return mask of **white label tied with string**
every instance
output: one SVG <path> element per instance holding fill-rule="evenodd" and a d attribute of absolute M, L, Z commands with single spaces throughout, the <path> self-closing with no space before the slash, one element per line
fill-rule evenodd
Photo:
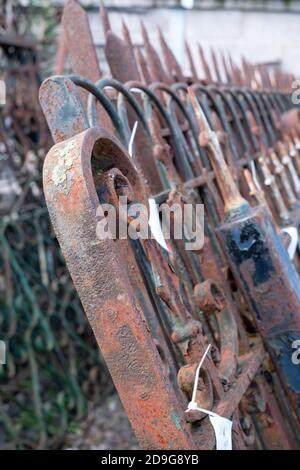
<path fill-rule="evenodd" d="M 196 401 L 196 397 L 197 389 L 199 378 L 200 370 L 206 356 L 211 346 L 209 344 L 196 370 L 194 385 L 193 389 L 192 400 L 189 402 L 187 412 L 194 410 L 197 410 L 207 414 L 213 427 L 215 433 L 216 443 L 216 450 L 232 450 L 232 421 L 217 414 L 209 410 L 199 407 Z"/>
<path fill-rule="evenodd" d="M 169 250 L 164 237 L 160 221 L 159 214 L 156 202 L 154 198 L 148 198 L 150 212 L 148 221 L 151 231 L 152 235 L 159 245 L 167 251 Z M 137 131 L 138 121 L 136 121 L 133 127 L 131 135 L 128 146 L 128 152 L 130 156 L 132 156 L 134 140 Z"/>

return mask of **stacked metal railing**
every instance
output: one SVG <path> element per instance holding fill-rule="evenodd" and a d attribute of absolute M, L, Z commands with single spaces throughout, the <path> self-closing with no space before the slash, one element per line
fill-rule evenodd
<path fill-rule="evenodd" d="M 102 78 L 85 12 L 72 0 L 68 0 L 63 17 L 63 35 L 75 75 L 49 77 L 40 88 L 40 101 L 56 145 L 49 151 L 44 168 L 44 189 L 52 222 L 76 288 L 125 408 L 143 448 L 215 448 L 215 438 L 207 416 L 199 410 L 184 411 L 192 395 L 196 369 L 208 343 L 213 344 L 211 356 L 204 361 L 196 394 L 198 405 L 233 421 L 233 448 L 299 448 L 299 367 L 293 359 L 293 347 L 300 337 L 300 289 L 298 273 L 299 177 L 299 116 L 288 95 L 286 77 L 279 71 L 271 78 L 264 68 L 257 69 L 244 61 L 243 73 L 233 63 L 225 68 L 227 83 L 213 83 L 202 49 L 200 53 L 206 74 L 206 81 L 200 81 L 188 47 L 192 76 L 186 78 L 160 31 L 159 37 L 163 56 L 163 62 L 150 42 L 144 24 L 142 30 L 146 59 L 139 49 L 135 55 L 128 29 L 123 23 L 123 40 L 112 33 L 103 3 L 101 10 L 106 39 L 105 51 L 112 78 Z M 183 242 L 175 239 L 169 242 L 169 253 L 152 240 L 98 239 L 97 234 L 98 207 L 109 202 L 117 207 L 121 195 L 127 195 L 129 202 L 147 203 L 150 197 L 159 202 L 205 204 L 205 235 L 203 249 L 186 252 Z M 138 124 L 132 156 L 127 154 L 131 131 L 137 120 Z M 216 76 L 222 77 L 215 58 Z M 79 30 L 81 34 L 80 44 L 76 39 Z"/>

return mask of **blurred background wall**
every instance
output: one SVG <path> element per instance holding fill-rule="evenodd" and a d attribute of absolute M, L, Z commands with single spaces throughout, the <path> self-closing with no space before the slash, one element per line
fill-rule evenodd
<path fill-rule="evenodd" d="M 182 66 L 188 71 L 184 51 L 184 40 L 188 41 L 193 50 L 196 62 L 198 58 L 197 43 L 200 43 L 206 52 L 212 47 L 217 51 L 229 52 L 234 60 L 238 62 L 243 55 L 252 62 L 263 63 L 282 63 L 284 69 L 300 77 L 300 64 L 297 58 L 298 52 L 297 48 L 300 32 L 300 2 L 284 0 L 268 1 L 253 0 L 249 1 L 192 0 L 174 1 L 126 0 L 106 0 L 105 4 L 108 8 L 112 26 L 117 34 L 120 30 L 122 17 L 126 20 L 131 32 L 135 45 L 141 44 L 140 25 L 140 19 L 145 20 L 151 39 L 155 45 L 157 38 L 157 27 L 161 28 Z M 103 31 L 99 23 L 98 0 L 83 0 L 79 2 L 88 9 L 93 36 L 98 47 L 100 58 L 102 55 L 101 49 L 104 42 Z"/>
<path fill-rule="evenodd" d="M 157 27 L 161 28 L 183 68 L 188 72 L 184 49 L 184 40 L 188 41 L 193 51 L 196 62 L 198 62 L 197 43 L 200 43 L 209 59 L 209 50 L 212 46 L 217 53 L 221 51 L 230 53 L 234 61 L 238 62 L 242 56 L 254 63 L 282 64 L 283 69 L 300 77 L 300 64 L 297 58 L 297 47 L 300 30 L 300 0 L 134 0 L 106 0 L 105 4 L 108 10 L 111 23 L 116 34 L 121 33 L 121 19 L 124 18 L 129 27 L 135 45 L 141 45 L 140 20 L 144 19 L 154 46 L 157 40 Z M 41 11 L 42 15 L 34 15 L 29 31 L 19 31 L 32 34 L 44 44 L 58 22 L 66 0 L 4 0 L 2 14 L 9 18 L 10 5 L 18 4 L 20 13 L 28 16 L 33 12 Z M 98 54 L 105 70 L 103 46 L 104 42 L 103 29 L 99 20 L 99 0 L 78 0 L 87 11 Z M 54 58 L 54 52 L 47 57 Z M 49 43 L 53 44 L 53 35 Z"/>

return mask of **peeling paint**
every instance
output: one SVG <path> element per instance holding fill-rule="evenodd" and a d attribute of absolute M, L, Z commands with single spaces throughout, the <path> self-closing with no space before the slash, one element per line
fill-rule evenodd
<path fill-rule="evenodd" d="M 55 155 L 58 161 L 57 165 L 55 165 L 52 171 L 52 180 L 55 186 L 64 185 L 62 184 L 68 183 L 68 175 L 70 175 L 70 171 L 73 167 L 73 158 L 72 153 L 76 145 L 75 139 L 70 139 L 69 141 L 65 142 L 63 148 L 56 149 Z M 67 187 L 63 188 L 67 191 Z"/>

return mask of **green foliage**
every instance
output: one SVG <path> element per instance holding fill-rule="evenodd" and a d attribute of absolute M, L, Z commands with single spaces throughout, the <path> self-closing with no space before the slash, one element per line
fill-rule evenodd
<path fill-rule="evenodd" d="M 53 40 L 55 36 L 58 19 L 55 4 L 50 0 L 45 0 L 41 1 L 33 0 L 0 0 L 1 10 L 3 17 L 2 21 L 4 29 L 9 32 L 13 32 L 17 34 L 30 36 L 39 41 L 48 41 Z"/>

